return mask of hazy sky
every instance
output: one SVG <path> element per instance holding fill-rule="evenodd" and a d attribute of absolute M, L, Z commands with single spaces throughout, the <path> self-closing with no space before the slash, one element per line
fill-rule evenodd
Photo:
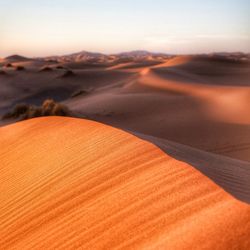
<path fill-rule="evenodd" d="M 171 53 L 195 53 L 219 51 L 241 51 L 250 52 L 250 0 L 245 0 L 0 0 L 0 57 L 16 53 L 28 56 L 37 56 L 61 54 L 76 52 L 83 50 L 111 53 L 132 50 L 147 50 Z"/>

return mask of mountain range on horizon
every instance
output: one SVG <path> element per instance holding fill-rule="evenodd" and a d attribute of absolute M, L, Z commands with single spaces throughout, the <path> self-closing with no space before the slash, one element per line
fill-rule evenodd
<path fill-rule="evenodd" d="M 55 60 L 78 61 L 82 61 L 94 59 L 112 59 L 115 57 L 124 58 L 122 59 L 131 58 L 136 58 L 138 59 L 150 57 L 162 57 L 165 59 L 170 57 L 177 56 L 174 54 L 170 54 L 162 52 L 154 52 L 143 50 L 136 50 L 124 52 L 108 54 L 97 52 L 91 52 L 83 50 L 79 52 L 62 55 L 58 55 L 39 57 L 28 57 L 17 54 L 14 54 L 6 57 L 1 60 L 12 61 L 16 61 L 39 60 Z M 248 57 L 250 56 L 250 53 L 238 52 L 216 52 L 212 53 L 208 53 L 196 54 L 199 55 L 210 55 L 225 56 Z M 192 55 L 194 54 L 189 54 Z"/>

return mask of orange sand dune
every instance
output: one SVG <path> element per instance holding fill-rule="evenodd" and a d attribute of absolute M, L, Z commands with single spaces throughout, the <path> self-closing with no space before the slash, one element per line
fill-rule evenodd
<path fill-rule="evenodd" d="M 0 181 L 1 185 L 0 204 L 0 249 L 191 249 L 250 249 L 250 206 L 237 200 L 188 164 L 173 159 L 151 144 L 117 129 L 91 121 L 66 118 L 51 117 L 35 119 L 0 128 L 0 154 L 1 160 Z"/>

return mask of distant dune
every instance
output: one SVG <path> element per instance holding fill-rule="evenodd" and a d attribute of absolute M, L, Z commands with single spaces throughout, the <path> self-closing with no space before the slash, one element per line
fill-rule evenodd
<path fill-rule="evenodd" d="M 0 245 L 2 249 L 122 249 L 250 249 L 250 206 L 237 200 L 198 171 L 191 165 L 175 160 L 155 146 L 128 133 L 96 122 L 80 119 L 51 117 L 33 119 L 0 128 L 0 153 L 1 163 L 0 180 L 1 184 L 0 207 Z M 180 148 L 181 152 L 185 152 L 186 148 Z"/>
<path fill-rule="evenodd" d="M 7 57 L 6 56 L 5 61 L 8 61 L 13 62 L 18 61 L 25 61 L 32 60 L 28 58 L 23 56 L 17 55 L 12 55 Z"/>
<path fill-rule="evenodd" d="M 0 114 L 4 119 L 0 119 L 0 156 L 1 162 L 0 181 L 1 185 L 0 204 L 0 249 L 211 249 L 250 249 L 250 118 L 249 114 L 250 100 L 250 55 L 241 53 L 217 53 L 205 55 L 174 56 L 144 51 L 135 51 L 112 55 L 82 51 L 70 55 L 39 58 L 30 58 L 14 55 L 0 61 Z M 29 112 L 39 108 L 44 101 L 51 98 L 80 119 L 48 116 L 16 123 L 15 108 L 29 107 Z M 41 112 L 41 116 L 53 113 Z"/>
<path fill-rule="evenodd" d="M 0 75 L 0 115 L 4 114 L 13 108 L 17 103 L 25 103 L 39 106 L 45 99 L 52 98 L 56 101 L 64 103 L 73 111 L 82 116 L 133 132 L 168 140 L 202 150 L 250 162 L 250 118 L 249 114 L 250 98 L 250 58 L 248 54 L 238 53 L 221 53 L 205 55 L 173 56 L 142 51 L 137 51 L 112 55 L 105 55 L 98 53 L 83 52 L 62 56 L 32 59 L 24 61 L 22 56 L 12 56 L 22 61 L 15 61 L 10 68 L 3 67 L 4 73 Z M 26 70 L 22 72 L 12 70 L 19 66 L 24 66 Z M 61 77 L 71 71 L 73 77 Z M 11 121 L 1 121 L 1 124 L 11 123 Z M 44 68 L 53 69 L 40 72 Z"/>

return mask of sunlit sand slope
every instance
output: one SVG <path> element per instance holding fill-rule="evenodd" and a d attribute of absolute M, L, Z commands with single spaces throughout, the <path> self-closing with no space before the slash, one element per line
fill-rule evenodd
<path fill-rule="evenodd" d="M 1 161 L 0 180 L 0 249 L 161 249 L 250 249 L 250 206 L 237 200 L 188 164 L 173 159 L 151 144 L 117 129 L 91 121 L 68 118 L 58 118 L 52 117 L 31 120 L 0 128 L 0 157 Z"/>

